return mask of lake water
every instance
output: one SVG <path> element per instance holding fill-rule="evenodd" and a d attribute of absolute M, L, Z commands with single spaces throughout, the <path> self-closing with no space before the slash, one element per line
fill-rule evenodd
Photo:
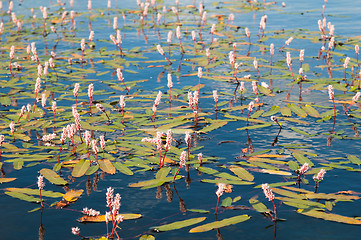
<path fill-rule="evenodd" d="M 140 213 L 142 218 L 121 222 L 118 234 L 124 239 L 137 239 L 144 234 L 151 234 L 157 239 L 322 239 L 356 239 L 360 231 L 359 226 L 314 218 L 296 212 L 299 207 L 292 207 L 275 198 L 279 221 L 275 227 L 271 219 L 251 208 L 250 199 L 255 198 L 272 210 L 272 203 L 265 198 L 259 185 L 263 183 L 286 185 L 297 180 L 297 174 L 289 168 L 288 161 L 300 162 L 294 154 L 297 149 L 313 163 L 315 169 L 326 168 L 327 172 L 318 189 L 318 193 L 333 193 L 350 190 L 352 196 L 359 197 L 361 190 L 358 182 L 360 167 L 348 159 L 349 154 L 359 158 L 360 138 L 356 129 L 359 125 L 359 103 L 351 107 L 352 117 L 348 118 L 344 113 L 342 102 L 336 103 L 337 114 L 334 138 L 328 140 L 333 124 L 333 113 L 326 114 L 332 118 L 319 121 L 322 117 L 302 117 L 292 112 L 291 121 L 279 112 L 275 113 L 283 127 L 276 143 L 272 145 L 279 131 L 278 124 L 256 129 L 236 130 L 247 125 L 237 117 L 247 118 L 247 108 L 241 111 L 241 104 L 246 105 L 256 97 L 252 92 L 251 80 L 269 83 L 274 90 L 274 96 L 259 96 L 263 106 L 253 110 L 268 112 L 273 105 L 283 107 L 293 103 L 303 107 L 310 104 L 321 113 L 334 109 L 328 97 L 327 84 L 334 84 L 336 101 L 350 100 L 359 89 L 347 86 L 345 92 L 343 63 L 346 56 L 351 57 L 352 65 L 357 64 L 353 46 L 360 43 L 360 6 L 353 1 L 327 1 L 325 16 L 335 27 L 336 54 L 332 55 L 332 77 L 328 72 L 325 59 L 318 57 L 322 44 L 317 22 L 321 17 L 323 1 L 285 1 L 285 8 L 279 2 L 257 11 L 241 8 L 238 1 L 229 2 L 203 1 L 208 18 L 203 30 L 203 39 L 198 42 L 196 56 L 190 34 L 192 30 L 199 31 L 199 16 L 192 13 L 189 6 L 195 1 L 181 1 L 182 40 L 187 52 L 182 56 L 176 36 L 172 37 L 171 67 L 154 48 L 160 43 L 168 57 L 167 34 L 169 30 L 175 31 L 175 25 L 163 25 L 159 28 L 152 26 L 151 13 L 145 21 L 146 25 L 140 26 L 136 1 L 114 1 L 108 17 L 107 1 L 92 1 L 91 27 L 95 34 L 95 49 L 85 51 L 86 63 L 80 64 L 80 40 L 89 36 L 89 16 L 85 2 L 74 1 L 76 31 L 70 31 L 70 17 L 63 26 L 58 21 L 63 11 L 55 2 L 14 2 L 14 11 L 23 22 L 23 32 L 16 38 L 16 29 L 6 13 L 7 5 L 5 1 L 2 18 L 6 29 L 0 40 L 5 44 L 2 50 L 1 93 L 17 104 L 8 105 L 4 97 L 0 109 L 2 114 L 1 127 L 7 143 L 13 141 L 8 126 L 10 120 L 16 121 L 22 105 L 34 103 L 34 85 L 36 77 L 36 63 L 27 60 L 26 45 L 35 41 L 42 63 L 50 57 L 50 50 L 58 54 L 55 61 L 59 79 L 52 68 L 47 84 L 43 78 L 42 91 L 47 91 L 57 102 L 59 110 L 53 129 L 51 109 L 46 109 L 45 124 L 28 129 L 25 124 L 43 118 L 38 115 L 29 120 L 22 119 L 15 127 L 31 138 L 26 143 L 17 136 L 13 145 L 23 150 L 15 151 L 2 147 L 4 177 L 17 179 L 11 182 L 2 184 L 0 202 L 1 239 L 80 239 L 71 233 L 71 227 L 80 226 L 81 235 L 96 238 L 107 235 L 105 223 L 78 223 L 83 207 L 94 208 L 104 214 L 106 210 L 105 193 L 109 186 L 122 196 L 120 213 Z M 71 107 L 75 102 L 72 95 L 73 87 L 76 82 L 82 83 L 78 106 L 83 121 L 93 126 L 111 128 L 115 131 L 93 131 L 94 139 L 105 134 L 109 147 L 106 152 L 113 162 L 120 162 L 133 171 L 134 175 L 129 176 L 119 172 L 111 176 L 99 170 L 89 176 L 72 177 L 72 168 L 63 168 L 58 174 L 70 183 L 65 187 L 52 184 L 46 180 L 45 190 L 64 193 L 69 189 L 83 189 L 84 193 L 77 201 L 61 210 L 49 205 L 62 199 L 45 198 L 44 210 L 31 211 L 41 205 L 17 199 L 5 194 L 10 187 L 37 189 L 36 179 L 41 169 L 52 169 L 56 163 L 60 140 L 54 148 L 44 147 L 40 140 L 42 135 L 56 131 L 60 137 L 62 127 L 73 122 Z M 217 201 L 216 184 L 202 181 L 220 177 L 198 169 L 199 164 L 191 164 L 188 173 L 184 168 L 180 170 L 181 180 L 148 189 L 129 187 L 129 184 L 153 179 L 159 167 L 148 162 L 154 148 L 147 144 L 145 149 L 132 149 L 131 145 L 145 146 L 140 140 L 155 132 L 159 122 L 192 113 L 187 101 L 187 91 L 198 84 L 197 67 L 203 66 L 202 87 L 200 91 L 200 122 L 195 124 L 192 116 L 185 118 L 183 125 L 175 125 L 175 141 L 169 156 L 173 161 L 179 161 L 179 153 L 186 148 L 184 141 L 184 129 L 199 131 L 220 119 L 229 123 L 212 131 L 192 133 L 193 155 L 201 153 L 209 161 L 202 166 L 235 175 L 226 168 L 235 164 L 248 170 L 255 178 L 251 185 L 233 185 L 233 193 L 225 193 L 220 199 L 242 197 L 232 204 L 235 209 L 218 208 L 218 215 L 213 215 Z M 248 221 L 201 233 L 188 233 L 193 226 L 160 233 L 152 231 L 152 227 L 197 217 L 207 217 L 202 224 L 232 217 L 243 214 L 251 216 Z M 245 79 L 247 91 L 241 101 L 239 91 L 235 100 L 233 94 L 236 84 L 219 77 L 233 77 L 227 56 L 234 41 L 238 43 L 236 50 L 237 62 L 243 62 L 238 78 L 251 74 L 251 79 Z M 305 49 L 305 63 L 310 69 L 305 73 L 310 81 L 302 83 L 302 91 L 296 83 L 287 102 L 286 98 L 292 79 L 285 61 L 286 51 L 291 51 L 293 73 L 298 74 L 300 49 Z M 329 202 L 334 208 L 322 211 L 349 217 L 361 217 L 359 201 L 338 201 L 331 198 Z M 132 118 L 125 118 L 125 124 L 121 130 L 122 115 L 116 108 L 120 95 L 127 94 L 115 73 L 116 67 L 122 67 L 126 85 L 131 86 L 125 109 Z M 113 122 L 109 124 L 104 116 L 94 108 L 92 110 L 100 122 L 92 120 L 89 114 L 87 87 L 94 82 L 94 102 L 101 102 L 106 108 Z M 110 42 L 109 35 L 115 33 L 112 27 L 113 19 L 117 14 L 122 36 L 122 46 L 126 55 L 120 58 L 117 48 Z M 241 156 L 244 148 L 254 152 L 285 155 L 280 159 L 269 157 L 268 161 L 257 163 Z M 211 56 L 218 65 L 207 67 L 205 52 L 211 41 L 210 27 L 212 23 L 217 23 L 218 43 L 211 46 Z M 78 160 L 87 157 L 85 144 L 78 145 L 81 154 L 71 155 L 71 145 L 68 139 L 60 161 Z M 13 76 L 8 73 L 10 45 L 16 45 L 15 58 L 25 68 Z M 163 94 L 154 125 L 149 125 L 153 102 L 159 89 Z M 39 9 L 40 5 L 49 7 L 48 35 L 42 36 L 42 16 Z M 168 112 L 167 75 L 170 71 L 173 77 L 172 112 Z M 258 35 L 259 21 L 263 14 L 268 15 L 265 36 L 259 43 Z M 240 26 L 239 30 L 223 28 L 230 13 L 236 15 L 233 25 Z M 302 189 L 314 192 L 313 174 L 305 175 L 309 183 L 301 183 Z M 268 45 L 275 44 L 274 67 L 270 73 Z M 211 90 L 218 90 L 220 110 L 216 114 Z M 350 66 L 347 70 L 348 83 L 356 79 L 360 69 L 356 67 L 352 74 Z M 295 37 L 284 53 L 277 51 L 291 35 Z M 13 163 L 23 156 L 25 160 L 23 168 L 15 171 Z M 266 174 L 263 169 L 286 171 L 292 175 Z M 252 63 L 255 56 L 259 62 L 261 75 L 259 79 Z M 175 15 L 169 12 L 164 16 L 166 23 L 177 22 Z M 245 26 L 251 31 L 251 46 L 244 34 Z M 52 19 L 60 37 L 51 32 L 49 26 Z M 32 22 L 30 8 L 34 8 L 38 20 Z M 268 116 L 260 116 L 261 123 L 272 123 Z M 39 160 L 30 158 L 32 154 L 51 157 Z M 126 12 L 127 27 L 123 26 L 122 11 Z M 175 1 L 163 1 L 167 8 L 175 5 Z M 74 60 L 73 69 L 66 63 L 71 56 Z M 189 211 L 193 209 L 207 210 L 207 214 Z M 178 165 L 174 164 L 170 176 L 174 175 Z M 217 14 L 224 14 L 224 20 L 215 18 Z M 70 11 L 69 3 L 65 2 L 64 9 Z M 313 202 L 326 204 L 324 198 Z M 19 79 L 12 84 L 7 84 L 12 79 Z M 141 163 L 153 169 L 142 168 Z M 155 164 L 158 155 L 154 150 Z M 39 113 L 42 106 L 38 103 Z"/>

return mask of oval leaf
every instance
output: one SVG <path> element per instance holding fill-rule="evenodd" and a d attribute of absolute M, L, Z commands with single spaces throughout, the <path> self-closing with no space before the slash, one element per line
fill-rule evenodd
<path fill-rule="evenodd" d="M 90 166 L 90 161 L 88 160 L 81 159 L 74 167 L 73 171 L 72 172 L 72 176 L 75 177 L 80 177 L 84 175 Z"/>
<path fill-rule="evenodd" d="M 112 163 L 107 159 L 102 159 L 104 160 L 98 160 L 98 163 L 101 170 L 109 174 L 115 174 L 116 170 Z"/>
<path fill-rule="evenodd" d="M 77 190 L 71 189 L 70 191 L 66 192 L 66 193 L 63 197 L 63 199 L 69 202 L 73 202 L 77 200 L 82 194 L 84 190 L 80 189 L 82 190 Z"/>
<path fill-rule="evenodd" d="M 293 104 L 287 104 L 287 107 L 291 109 L 292 113 L 293 112 L 300 117 L 304 117 L 303 118 L 307 117 L 307 113 L 299 107 L 297 105 Z"/>

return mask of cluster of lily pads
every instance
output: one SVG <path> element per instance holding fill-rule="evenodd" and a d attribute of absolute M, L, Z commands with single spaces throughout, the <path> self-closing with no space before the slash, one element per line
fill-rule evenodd
<path fill-rule="evenodd" d="M 135 9 L 124 9 L 109 0 L 107 8 L 93 8 L 90 0 L 86 9 L 74 10 L 74 3 L 58 3 L 22 14 L 13 9 L 13 2 L 9 2 L 8 9 L 1 12 L 4 22 L 0 26 L 2 46 L 1 94 L 0 181 L 7 196 L 41 205 L 31 211 L 53 208 L 76 208 L 79 198 L 85 201 L 84 190 L 90 195 L 104 179 L 125 175 L 129 188 L 137 188 L 141 191 L 157 187 L 157 199 L 166 189 L 168 202 L 172 201 L 174 190 L 180 201 L 180 211 L 196 213 L 177 222 L 169 218 L 150 230 L 139 227 L 140 239 L 154 239 L 155 232 L 175 230 L 192 226 L 189 233 L 204 232 L 221 228 L 249 220 L 257 211 L 273 222 L 276 232 L 276 222 L 282 220 L 282 208 L 291 207 L 298 213 L 310 217 L 349 224 L 361 224 L 360 217 L 345 216 L 332 210 L 337 202 L 360 200 L 356 192 L 346 189 L 336 189 L 331 193 L 322 192 L 320 183 L 324 176 L 331 177 L 333 170 L 360 172 L 361 159 L 350 153 L 318 162 L 317 154 L 298 139 L 313 139 L 325 136 L 326 145 L 331 147 L 333 139 L 354 141 L 359 139 L 357 119 L 361 118 L 358 100 L 361 78 L 358 47 L 360 40 L 336 35 L 335 28 L 324 16 L 325 6 L 319 21 L 311 31 L 289 31 L 267 32 L 267 16 L 259 14 L 260 26 L 251 33 L 247 26 L 237 24 L 237 9 L 247 12 L 282 11 L 282 6 L 273 2 L 260 2 L 254 1 L 214 3 L 208 10 L 203 2 L 184 5 L 179 0 L 167 6 L 165 1 L 137 2 Z M 80 222 L 104 222 L 107 230 L 90 237 L 104 239 L 122 235 L 121 222 L 142 218 L 144 213 L 118 213 L 119 207 L 114 198 L 127 198 L 126 193 L 112 198 L 108 188 L 107 202 L 110 212 L 102 214 L 96 210 L 78 208 L 79 215 L 73 215 Z M 214 204 L 206 209 L 187 209 L 176 188 L 184 177 L 187 186 L 194 184 L 210 185 L 215 189 L 204 198 L 214 198 Z M 233 149 L 234 159 L 226 159 L 206 147 L 207 138 L 217 138 L 219 145 L 232 144 L 239 140 L 216 136 L 236 130 L 244 141 L 239 149 Z M 25 169 L 34 169 L 34 183 L 39 172 L 38 187 L 12 187 Z M 221 198 L 223 193 L 238 194 L 241 186 L 254 187 L 258 192 L 239 206 L 240 196 Z M 279 131 L 267 147 L 261 148 L 252 139 L 266 131 Z M 307 49 L 291 48 L 297 40 L 319 45 L 319 51 L 311 56 Z M 249 214 L 234 212 L 234 216 L 225 218 L 221 215 L 230 209 L 254 210 Z M 302 101 L 307 90 L 316 92 L 314 100 Z M 293 142 L 289 140 L 280 142 L 279 138 L 287 139 L 288 135 L 297 136 Z M 72 233 L 82 237 L 79 228 L 74 226 Z M 328 77 L 323 77 L 318 69 L 327 69 Z M 265 205 L 267 199 L 273 203 L 273 211 Z M 79 23 L 88 27 L 87 32 L 79 28 Z M 43 181 L 52 183 L 50 192 Z M 215 211 L 216 219 L 210 214 L 204 218 L 211 210 Z M 351 134 L 345 131 L 346 126 L 351 126 Z M 141 44 L 131 42 L 136 36 Z M 128 205 L 126 211 L 137 212 Z M 266 198 L 260 198 L 263 187 Z"/>

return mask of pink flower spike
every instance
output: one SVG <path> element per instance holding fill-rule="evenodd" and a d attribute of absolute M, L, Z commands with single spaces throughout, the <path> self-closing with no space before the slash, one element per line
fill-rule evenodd
<path fill-rule="evenodd" d="M 218 97 L 217 90 L 213 90 L 213 97 L 216 104 L 218 101 Z"/>
<path fill-rule="evenodd" d="M 285 41 L 285 45 L 289 45 L 293 40 L 295 38 L 291 37 L 289 39 Z"/>
<path fill-rule="evenodd" d="M 288 66 L 290 67 L 292 63 L 290 52 L 287 52 L 286 55 L 286 61 Z"/>
<path fill-rule="evenodd" d="M 93 96 L 94 87 L 93 84 L 90 84 L 88 87 L 88 96 L 91 100 Z"/>
<path fill-rule="evenodd" d="M 202 68 L 200 67 L 198 67 L 198 78 L 202 78 Z"/>
<path fill-rule="evenodd" d="M 110 208 L 112 208 L 113 201 L 114 195 L 114 189 L 113 189 L 110 187 L 107 188 L 106 198 L 106 202 L 107 202 L 106 206 Z"/>
<path fill-rule="evenodd" d="M 126 103 L 125 104 L 125 99 L 124 95 L 121 95 L 120 97 L 119 104 L 122 109 L 125 107 Z"/>
<path fill-rule="evenodd" d="M 198 155 L 198 160 L 201 165 L 203 162 L 203 155 L 204 154 L 200 153 Z"/>
<path fill-rule="evenodd" d="M 218 190 L 217 188 L 216 194 L 218 198 L 223 195 L 224 191 L 224 190 L 226 186 L 224 183 L 219 183 L 218 186 Z"/>
<path fill-rule="evenodd" d="M 164 55 L 164 52 L 161 46 L 159 45 L 157 45 L 157 49 L 160 54 L 163 55 Z"/>
<path fill-rule="evenodd" d="M 269 201 L 273 201 L 274 199 L 274 195 L 271 189 L 268 184 L 262 184 L 262 188 L 264 192 L 266 199 L 267 197 Z"/>
<path fill-rule="evenodd" d="M 180 161 L 179 165 L 180 163 L 180 168 L 182 168 L 185 164 L 186 157 L 187 153 L 186 151 L 183 151 L 180 156 Z"/>
<path fill-rule="evenodd" d="M 75 235 L 79 235 L 80 233 L 80 228 L 78 227 L 72 227 L 71 231 L 72 229 L 72 234 Z"/>
<path fill-rule="evenodd" d="M 43 176 L 41 174 L 40 176 L 39 174 L 37 183 L 39 190 L 43 190 L 43 189 L 45 186 L 45 184 L 43 180 Z"/>
<path fill-rule="evenodd" d="M 250 112 L 252 111 L 254 106 L 254 102 L 252 100 L 249 104 L 248 109 L 249 113 Z"/>
<path fill-rule="evenodd" d="M 252 86 L 253 92 L 257 95 L 258 94 L 257 85 L 257 81 L 252 81 Z"/>
<path fill-rule="evenodd" d="M 361 96 L 361 92 L 357 92 L 353 98 L 352 97 L 352 102 L 356 102 L 359 98 Z"/>
<path fill-rule="evenodd" d="M 309 166 L 308 163 L 304 163 L 304 164 L 298 171 L 300 175 L 301 173 L 301 175 L 305 173 L 305 172 L 309 170 Z"/>
<path fill-rule="evenodd" d="M 328 85 L 328 92 L 330 100 L 333 100 L 334 98 L 334 93 L 333 86 L 332 85 Z"/>
<path fill-rule="evenodd" d="M 313 177 L 315 181 L 319 182 L 322 181 L 326 172 L 325 169 L 321 169 L 317 175 L 318 176 L 315 176 Z"/>
<path fill-rule="evenodd" d="M 347 56 L 344 62 L 344 65 L 343 65 L 345 69 L 348 67 L 348 64 L 350 60 L 349 56 L 348 58 Z"/>

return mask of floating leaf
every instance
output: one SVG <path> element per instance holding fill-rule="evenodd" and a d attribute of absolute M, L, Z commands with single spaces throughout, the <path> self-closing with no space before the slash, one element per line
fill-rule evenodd
<path fill-rule="evenodd" d="M 201 209 L 187 209 L 187 211 L 199 213 L 209 213 L 209 211 Z"/>
<path fill-rule="evenodd" d="M 24 163 L 25 162 L 20 160 L 16 160 L 13 162 L 13 166 L 15 170 L 19 170 L 23 167 Z"/>
<path fill-rule="evenodd" d="M 82 222 L 105 222 L 105 215 L 99 215 L 97 216 L 84 216 L 82 217 L 77 221 Z M 123 216 L 123 220 L 129 220 L 141 218 L 143 216 L 140 214 L 119 214 L 116 216 Z"/>
<path fill-rule="evenodd" d="M 287 107 L 291 109 L 291 111 L 292 111 L 297 115 L 304 118 L 307 117 L 307 113 L 299 107 L 297 105 L 293 104 L 287 104 Z"/>
<path fill-rule="evenodd" d="M 307 211 L 302 210 L 304 209 L 298 209 L 297 212 L 307 216 L 318 218 L 330 221 L 338 222 L 342 223 L 351 224 L 361 225 L 361 221 L 354 218 L 344 216 L 335 214 L 327 213 L 320 211 L 313 210 Z"/>
<path fill-rule="evenodd" d="M 325 208 L 325 205 L 321 203 L 308 200 L 299 199 L 283 197 L 274 197 L 277 199 L 283 202 L 290 202 L 302 205 L 308 207 L 312 207 Z M 292 205 L 293 207 L 297 207 L 298 206 Z"/>
<path fill-rule="evenodd" d="M 361 198 L 357 196 L 344 195 L 340 194 L 334 194 L 316 193 L 306 193 L 305 196 L 306 197 L 309 199 L 321 199 L 332 200 L 330 199 L 342 201 L 353 200 L 357 200 Z"/>
<path fill-rule="evenodd" d="M 302 124 L 307 125 L 311 124 L 310 123 L 300 120 L 292 118 L 282 117 L 278 118 L 281 120 L 289 121 L 290 122 Z"/>
<path fill-rule="evenodd" d="M 40 198 L 36 198 L 32 196 L 18 192 L 7 192 L 7 191 L 4 193 L 12 197 L 17 198 L 21 200 L 27 201 L 30 202 L 40 202 Z"/>
<path fill-rule="evenodd" d="M 22 193 L 29 195 L 40 195 L 40 193 L 39 189 L 21 188 L 6 188 L 6 191 L 8 191 Z M 42 192 L 41 192 L 43 197 L 47 197 L 56 198 L 63 197 L 64 194 L 59 192 L 48 191 L 46 190 L 42 190 Z"/>
<path fill-rule="evenodd" d="M 251 185 L 255 183 L 251 182 L 250 182 L 238 180 L 231 180 L 219 178 L 215 179 L 202 179 L 201 182 L 214 183 L 216 184 L 221 183 L 237 185 Z"/>
<path fill-rule="evenodd" d="M 269 96 L 273 96 L 275 95 L 271 93 L 273 92 L 268 88 L 263 87 L 262 85 L 258 85 L 258 90 L 263 94 Z"/>
<path fill-rule="evenodd" d="M 16 180 L 16 178 L 0 178 L 0 183 L 4 183 L 9 182 Z"/>
<path fill-rule="evenodd" d="M 205 217 L 200 217 L 198 218 L 193 218 L 181 221 L 179 221 L 164 225 L 155 227 L 152 227 L 153 230 L 159 232 L 163 231 L 167 231 L 174 230 L 190 226 L 201 222 L 205 220 L 207 218 Z"/>
<path fill-rule="evenodd" d="M 272 188 L 272 191 L 277 194 L 280 195 L 292 198 L 301 199 L 305 199 L 307 198 L 303 195 L 298 194 L 293 192 L 282 189 L 276 188 Z"/>
<path fill-rule="evenodd" d="M 72 189 L 69 191 L 65 193 L 67 194 L 64 194 L 63 199 L 69 202 L 73 202 L 77 200 L 82 194 L 84 190 L 80 189 L 82 190 L 76 190 Z"/>
<path fill-rule="evenodd" d="M 98 163 L 101 170 L 109 174 L 115 174 L 116 170 L 112 163 L 107 159 L 101 159 L 103 160 L 98 160 Z"/>
<path fill-rule="evenodd" d="M 206 133 L 224 126 L 229 122 L 227 121 L 222 121 L 220 122 L 216 122 L 212 123 L 209 125 L 198 131 L 201 132 Z"/>
<path fill-rule="evenodd" d="M 255 210 L 261 213 L 271 212 L 270 211 L 263 203 L 262 203 L 258 200 L 253 198 L 252 197 L 249 201 L 249 202 Z"/>
<path fill-rule="evenodd" d="M 328 211 L 332 211 L 333 207 L 333 205 L 331 201 L 326 201 L 325 204 L 325 206 Z"/>
<path fill-rule="evenodd" d="M 291 170 L 295 171 L 299 169 L 299 165 L 294 161 L 290 160 L 288 163 L 289 166 Z"/>
<path fill-rule="evenodd" d="M 40 174 L 44 176 L 44 178 L 45 178 L 50 182 L 57 185 L 66 185 L 68 182 L 59 176 L 57 173 L 50 169 L 49 169 L 44 168 L 40 170 Z"/>
<path fill-rule="evenodd" d="M 249 129 L 247 130 L 254 129 L 263 128 L 271 126 L 272 124 L 267 123 L 265 124 L 261 124 L 249 126 L 238 128 L 236 129 L 238 130 L 242 130 Z"/>
<path fill-rule="evenodd" d="M 155 240 L 155 237 L 151 235 L 143 235 L 138 239 L 141 240 Z M 107 238 L 104 239 L 107 240 Z"/>
<path fill-rule="evenodd" d="M 280 107 L 278 106 L 272 106 L 270 110 L 262 114 L 264 115 L 261 116 L 265 117 L 268 117 L 276 114 L 280 111 Z"/>
<path fill-rule="evenodd" d="M 212 175 L 218 173 L 218 171 L 214 169 L 206 167 L 200 167 L 197 169 L 201 172 Z"/>
<path fill-rule="evenodd" d="M 351 162 L 352 163 L 360 166 L 361 164 L 361 160 L 357 157 L 353 155 L 348 155 L 347 157 Z"/>
<path fill-rule="evenodd" d="M 281 113 L 284 117 L 288 117 L 292 116 L 291 110 L 287 107 L 285 106 L 280 109 Z"/>
<path fill-rule="evenodd" d="M 301 108 L 306 112 L 306 113 L 312 117 L 319 118 L 320 116 L 319 112 L 314 108 L 311 106 L 307 104 Z"/>
<path fill-rule="evenodd" d="M 305 163 L 308 163 L 309 166 L 312 167 L 315 165 L 306 157 L 302 154 L 298 152 L 293 152 L 292 154 L 298 162 L 302 165 Z"/>
<path fill-rule="evenodd" d="M 167 167 L 159 169 L 155 177 L 157 179 L 162 179 L 166 177 L 169 173 L 171 170 L 171 168 L 170 167 Z"/>
<path fill-rule="evenodd" d="M 310 136 L 310 134 L 302 130 L 300 130 L 294 127 L 291 127 L 292 130 L 298 133 L 306 136 Z"/>
<path fill-rule="evenodd" d="M 120 172 L 127 175 L 133 175 L 133 172 L 127 167 L 123 164 L 119 162 L 114 162 L 113 164 L 116 169 Z"/>
<path fill-rule="evenodd" d="M 228 197 L 224 199 L 223 200 L 221 206 L 226 207 L 227 207 L 231 206 L 233 201 L 232 202 L 232 198 Z"/>
<path fill-rule="evenodd" d="M 263 110 L 259 110 L 257 111 L 251 115 L 250 114 L 249 118 L 256 119 L 261 116 L 264 112 Z"/>
<path fill-rule="evenodd" d="M 196 227 L 191 229 L 189 232 L 192 233 L 204 232 L 209 231 L 213 229 L 220 228 L 227 226 L 236 224 L 242 222 L 246 221 L 246 220 L 250 219 L 250 216 L 246 215 L 241 215 L 237 216 L 226 219 L 219 221 L 212 222 L 207 224 Z"/>
<path fill-rule="evenodd" d="M 90 161 L 88 160 L 81 159 L 74 167 L 73 171 L 72 172 L 72 176 L 75 177 L 80 177 L 84 175 L 90 166 Z"/>
<path fill-rule="evenodd" d="M 233 165 L 229 167 L 230 171 L 231 171 L 238 176 L 238 177 L 247 181 L 252 181 L 254 180 L 254 176 L 247 171 L 247 170 L 243 168 L 238 166 Z"/>
<path fill-rule="evenodd" d="M 277 170 L 265 169 L 261 169 L 261 172 L 271 174 L 277 175 L 288 176 L 293 175 L 289 172 Z"/>
<path fill-rule="evenodd" d="M 91 175 L 97 171 L 98 171 L 99 167 L 99 164 L 95 164 L 95 165 L 90 166 L 86 172 L 85 175 L 89 176 L 90 175 Z"/>

